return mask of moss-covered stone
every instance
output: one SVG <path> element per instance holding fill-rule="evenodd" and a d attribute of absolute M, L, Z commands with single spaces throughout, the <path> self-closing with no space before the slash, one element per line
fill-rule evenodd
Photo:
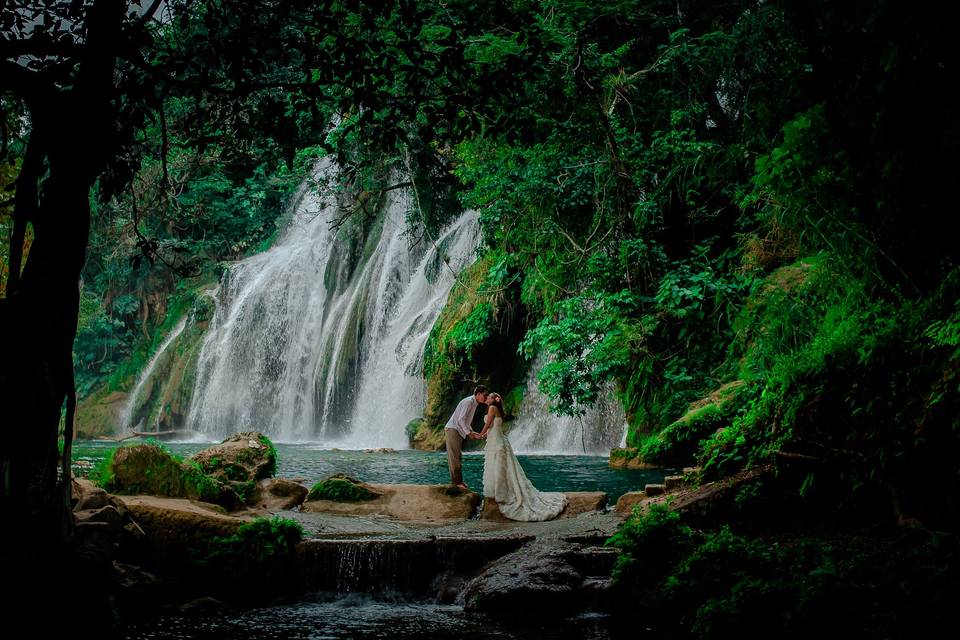
<path fill-rule="evenodd" d="M 77 407 L 75 423 L 77 437 L 83 439 L 91 439 L 106 436 L 117 432 L 118 422 L 128 398 L 127 393 L 110 389 L 105 384 L 95 392 L 79 401 Z"/>
<path fill-rule="evenodd" d="M 411 446 L 422 450 L 443 450 L 444 444 L 443 427 L 459 401 L 470 393 L 476 384 L 484 384 L 507 395 L 508 413 L 515 411 L 523 397 L 523 387 L 518 385 L 525 377 L 527 363 L 521 358 L 505 358 L 504 354 L 515 354 L 526 327 L 517 321 L 521 306 L 518 293 L 512 289 L 488 282 L 495 259 L 489 256 L 479 260 L 461 273 L 432 329 L 424 349 L 424 372 L 426 384 L 426 405 L 422 422 L 408 428 Z"/>
<path fill-rule="evenodd" d="M 205 474 L 199 465 L 192 461 L 183 462 L 157 444 L 140 444 L 129 446 L 117 447 L 94 474 L 99 485 L 110 493 L 133 495 L 141 494 L 198 500 L 215 504 L 231 509 L 238 507 L 242 502 L 236 492 L 229 486 Z"/>
<path fill-rule="evenodd" d="M 232 488 L 247 503 L 254 497 L 257 481 L 271 477 L 276 473 L 277 463 L 277 454 L 275 446 L 266 436 L 257 432 L 242 432 L 229 437 L 219 444 L 194 454 L 191 458 L 205 474 Z"/>
<path fill-rule="evenodd" d="M 313 485 L 307 496 L 307 500 L 327 500 L 337 502 L 356 502 L 372 500 L 380 496 L 366 487 L 358 480 L 343 474 L 337 474 Z"/>
<path fill-rule="evenodd" d="M 412 448 L 425 451 L 440 451 L 445 450 L 445 435 L 443 425 L 433 426 L 429 424 L 426 420 L 419 420 L 417 424 L 417 428 L 410 442 Z"/>
<path fill-rule="evenodd" d="M 646 466 L 669 466 L 678 467 L 690 464 L 694 461 L 700 449 L 701 443 L 730 422 L 740 405 L 736 400 L 745 383 L 739 379 L 725 384 L 704 397 L 690 404 L 684 415 L 657 433 L 649 436 L 642 440 L 639 447 L 612 450 L 610 458 L 611 467 L 640 468 Z"/>
<path fill-rule="evenodd" d="M 615 448 L 611 450 L 609 457 L 608 463 L 611 468 L 634 469 L 650 469 L 659 468 L 659 465 L 648 463 L 643 460 L 638 449 L 633 447 L 628 447 L 624 448 Z"/>

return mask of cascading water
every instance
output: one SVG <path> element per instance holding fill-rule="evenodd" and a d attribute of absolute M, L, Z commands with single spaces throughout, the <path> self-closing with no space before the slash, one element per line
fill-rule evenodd
<path fill-rule="evenodd" d="M 213 437 L 255 429 L 281 441 L 315 441 L 347 447 L 405 447 L 404 425 L 423 411 L 422 351 L 427 335 L 454 282 L 454 275 L 473 260 L 478 236 L 476 213 L 466 212 L 433 242 L 415 240 L 407 232 L 408 193 L 392 190 L 370 229 L 331 228 L 330 219 L 339 215 L 335 198 L 321 190 L 303 189 L 288 227 L 273 249 L 235 264 L 223 277 L 214 314 L 199 357 L 197 381 L 187 420 L 188 427 Z M 319 163 L 314 177 L 321 182 L 337 170 L 330 160 Z"/>
<path fill-rule="evenodd" d="M 405 447 L 408 443 L 402 426 L 422 415 L 425 404 L 425 387 L 422 376 L 424 347 L 436 319 L 445 304 L 448 293 L 455 284 L 456 275 L 474 258 L 478 235 L 478 221 L 474 212 L 467 212 L 445 230 L 434 247 L 430 247 L 406 286 L 398 303 L 391 305 L 390 298 L 377 299 L 380 307 L 375 313 L 377 333 L 368 350 L 361 372 L 359 389 L 352 419 L 353 428 L 345 441 L 346 446 L 380 446 Z M 388 291 L 389 284 L 385 283 L 380 288 Z"/>
<path fill-rule="evenodd" d="M 134 411 L 137 407 L 137 401 L 146 385 L 150 380 L 155 368 L 166 350 L 183 331 L 187 323 L 187 319 L 185 315 L 170 332 L 161 344 L 158 349 L 142 372 L 135 386 L 129 394 L 125 405 L 118 419 L 117 424 L 120 430 L 133 430 L 137 425 L 132 424 Z"/>
<path fill-rule="evenodd" d="M 549 411 L 550 399 L 539 391 L 536 375 L 543 363 L 541 358 L 534 362 L 527 379 L 525 395 L 509 433 L 511 444 L 517 453 L 538 454 L 591 454 L 604 455 L 609 454 L 611 448 L 621 446 L 626 434 L 626 416 L 622 406 L 615 396 L 612 386 L 606 387 L 595 404 L 580 417 L 558 416 Z"/>

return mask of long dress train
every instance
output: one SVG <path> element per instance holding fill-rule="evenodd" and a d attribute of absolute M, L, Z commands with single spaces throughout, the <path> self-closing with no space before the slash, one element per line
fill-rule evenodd
<path fill-rule="evenodd" d="M 508 518 L 520 521 L 541 521 L 553 519 L 562 512 L 567 503 L 567 497 L 562 493 L 540 492 L 533 486 L 520 465 L 509 441 L 502 431 L 502 418 L 496 416 L 487 434 L 484 457 L 483 484 L 484 495 L 495 499 L 502 514 Z"/>

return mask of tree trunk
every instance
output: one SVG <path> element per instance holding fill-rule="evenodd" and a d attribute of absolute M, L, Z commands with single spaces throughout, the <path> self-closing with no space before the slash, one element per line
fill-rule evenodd
<path fill-rule="evenodd" d="M 71 478 L 58 479 L 58 435 L 65 401 L 73 395 L 72 347 L 76 332 L 79 307 L 79 277 L 84 262 L 90 223 L 89 192 L 105 168 L 115 135 L 112 126 L 116 116 L 113 73 L 124 7 L 120 0 L 97 0 L 87 14 L 86 52 L 71 89 L 50 91 L 58 100 L 36 100 L 31 106 L 33 135 L 43 140 L 48 173 L 42 181 L 40 204 L 33 219 L 34 239 L 19 283 L 7 299 L 0 301 L 0 328 L 8 351 L 0 360 L 0 412 L 7 430 L 0 442 L 0 530 L 5 581 L 14 594 L 6 604 L 13 615 L 26 614 L 50 598 L 51 590 L 62 589 L 78 576 L 85 585 L 56 599 L 69 611 L 94 606 L 93 614 L 106 603 L 104 588 L 94 576 L 73 575 L 90 567 L 88 560 L 70 545 L 73 519 L 65 492 L 70 490 Z M 72 624 L 63 610 L 44 622 Z"/>

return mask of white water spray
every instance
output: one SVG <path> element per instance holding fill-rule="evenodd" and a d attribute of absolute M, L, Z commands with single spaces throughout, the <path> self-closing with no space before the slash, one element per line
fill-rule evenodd
<path fill-rule="evenodd" d="M 526 391 L 517 416 L 509 432 L 511 444 L 518 453 L 535 454 L 568 454 L 607 455 L 612 447 L 621 446 L 626 434 L 626 417 L 622 406 L 615 396 L 612 385 L 608 385 L 602 392 L 597 402 L 580 417 L 558 416 L 549 411 L 550 399 L 539 391 L 536 375 L 544 362 L 541 358 L 534 362 L 526 382 Z"/>
<path fill-rule="evenodd" d="M 187 419 L 188 427 L 212 437 L 255 429 L 281 441 L 316 441 L 338 447 L 406 447 L 405 424 L 423 412 L 422 352 L 426 339 L 458 272 L 473 260 L 478 236 L 476 213 L 466 212 L 433 242 L 407 234 L 406 216 L 410 206 L 409 196 L 401 190 L 390 192 L 376 221 L 361 220 L 369 229 L 331 229 L 330 221 L 340 216 L 334 196 L 305 188 L 294 209 L 290 225 L 272 249 L 235 264 L 223 278 L 216 309 L 199 356 L 197 381 Z M 314 178 L 327 179 L 336 171 L 332 161 L 320 162 Z"/>
<path fill-rule="evenodd" d="M 170 332 L 141 373 L 136 384 L 133 389 L 128 395 L 127 400 L 118 420 L 119 430 L 133 430 L 137 425 L 131 424 L 137 400 L 143 389 L 150 379 L 153 372 L 166 350 L 183 331 L 187 322 L 187 316 L 184 316 Z"/>

